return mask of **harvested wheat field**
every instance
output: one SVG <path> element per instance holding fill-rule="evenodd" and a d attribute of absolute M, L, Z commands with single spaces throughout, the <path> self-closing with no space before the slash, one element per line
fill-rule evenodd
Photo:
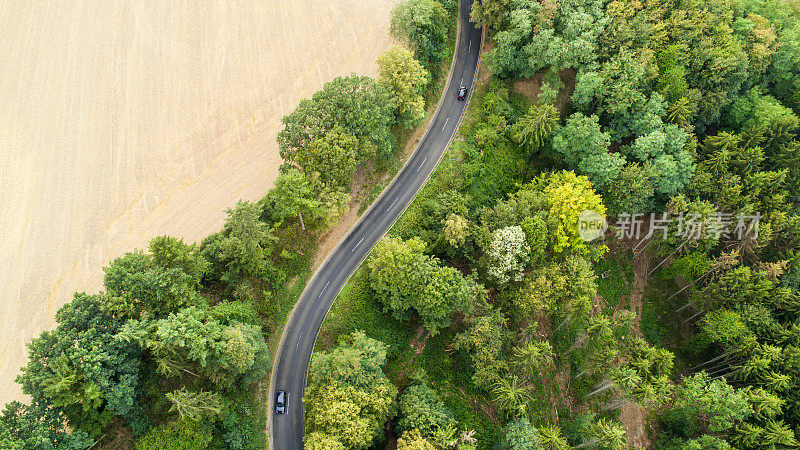
<path fill-rule="evenodd" d="M 129 249 L 144 248 L 152 237 L 167 233 L 193 242 L 222 227 L 225 209 L 240 199 L 257 200 L 271 186 L 281 162 L 275 140 L 281 117 L 335 76 L 357 73 L 375 75 L 377 56 L 391 44 L 388 32 L 389 12 L 398 0 L 373 0 L 89 1 L 55 2 L 12 0 L 0 10 L 0 196 L 0 403 L 23 397 L 13 378 L 26 360 L 25 343 L 54 324 L 54 312 L 77 291 L 95 292 L 102 288 L 102 266 Z"/>

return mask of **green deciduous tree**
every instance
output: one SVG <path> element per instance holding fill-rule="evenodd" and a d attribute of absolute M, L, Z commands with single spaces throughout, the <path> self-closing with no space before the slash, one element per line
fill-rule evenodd
<path fill-rule="evenodd" d="M 463 277 L 456 269 L 440 266 L 438 259 L 427 256 L 423 253 L 425 245 L 417 238 L 406 241 L 391 237 L 381 241 L 374 250 L 368 262 L 370 286 L 378 293 L 385 306 L 398 320 L 408 320 L 414 311 L 418 313 L 425 327 L 433 334 L 443 327 L 449 326 L 452 314 L 457 311 L 468 315 L 472 310 L 474 298 L 484 296 L 484 289 L 471 278 Z"/>
<path fill-rule="evenodd" d="M 618 153 L 613 153 L 606 152 L 602 153 L 589 155 L 579 162 L 578 168 L 582 174 L 586 175 L 598 189 L 606 189 L 613 185 L 617 178 L 626 161 L 624 157 Z"/>
<path fill-rule="evenodd" d="M 552 143 L 553 149 L 561 155 L 566 163 L 573 167 L 577 167 L 583 159 L 591 155 L 605 154 L 610 143 L 610 136 L 602 131 L 597 116 L 587 117 L 580 113 L 575 113 L 568 118 L 564 127 L 558 130 L 554 136 Z"/>
<path fill-rule="evenodd" d="M 685 95 L 688 89 L 688 85 L 686 79 L 686 67 L 681 63 L 680 56 L 680 47 L 677 45 L 672 45 L 667 47 L 659 53 L 656 59 L 659 71 L 659 75 L 657 81 L 657 88 L 667 101 L 673 104 L 683 98 L 685 99 Z"/>
<path fill-rule="evenodd" d="M 404 241 L 389 236 L 377 244 L 366 265 L 370 270 L 369 278 L 371 287 L 385 298 L 390 305 L 396 305 L 394 314 L 403 320 L 408 319 L 408 310 L 414 302 L 417 290 L 425 284 L 427 276 L 431 270 L 431 259 L 424 254 L 425 244 L 417 238 Z"/>
<path fill-rule="evenodd" d="M 195 244 L 187 245 L 180 239 L 164 235 L 152 239 L 149 244 L 149 249 L 155 264 L 166 269 L 181 269 L 198 286 L 209 267 L 209 263 L 202 256 L 199 252 Z"/>
<path fill-rule="evenodd" d="M 254 307 L 251 303 L 240 301 L 223 301 L 213 306 L 210 311 L 212 317 L 224 324 L 228 325 L 235 321 L 245 324 L 256 325 L 261 325 L 262 321 Z"/>
<path fill-rule="evenodd" d="M 354 386 L 360 389 L 365 389 L 384 377 L 381 367 L 386 363 L 386 356 L 387 346 L 381 342 L 367 337 L 363 332 L 356 332 L 342 338 L 338 346 L 329 352 L 317 353 L 314 358 L 310 374 L 314 374 L 312 381 L 320 384 L 333 383 Z"/>
<path fill-rule="evenodd" d="M 338 125 L 342 132 L 357 137 L 359 144 L 356 155 L 359 163 L 374 157 L 387 158 L 393 150 L 394 140 L 389 129 L 394 120 L 395 106 L 390 89 L 367 77 L 354 75 L 347 77 L 339 77 L 327 83 L 309 99 L 303 99 L 295 110 L 283 118 L 285 128 L 279 132 L 277 137 L 281 156 L 284 160 L 295 161 L 297 151 L 308 146 L 314 138 L 320 138 Z"/>
<path fill-rule="evenodd" d="M 493 37 L 497 45 L 489 54 L 493 73 L 505 77 L 530 77 L 540 70 L 549 66 L 556 69 L 569 68 L 580 68 L 594 63 L 597 58 L 597 37 L 602 31 L 607 20 L 601 2 L 590 0 L 571 0 L 562 2 L 531 2 L 525 1 L 511 2 L 509 6 L 508 19 Z"/>
<path fill-rule="evenodd" d="M 320 432 L 314 432 L 305 435 L 303 439 L 305 448 L 312 450 L 346 450 L 346 448 L 335 436 L 331 436 Z"/>
<path fill-rule="evenodd" d="M 405 0 L 395 6 L 391 14 L 391 32 L 393 36 L 407 43 L 413 50 L 418 61 L 434 75 L 438 74 L 438 67 L 444 56 L 448 25 L 448 14 L 444 7 L 438 2 L 434 0 Z"/>
<path fill-rule="evenodd" d="M 24 393 L 31 396 L 34 402 L 55 407 L 64 411 L 71 427 L 83 430 L 93 436 L 99 436 L 103 427 L 109 423 L 113 415 L 127 416 L 132 413 L 136 400 L 139 377 L 139 349 L 136 345 L 119 341 L 113 338 L 122 325 L 119 321 L 103 313 L 101 307 L 107 297 L 100 295 L 76 294 L 72 302 L 65 304 L 56 314 L 57 328 L 43 333 L 29 344 L 29 361 L 17 379 Z"/>
<path fill-rule="evenodd" d="M 276 220 L 282 220 L 296 217 L 305 211 L 307 219 L 313 218 L 312 214 L 320 208 L 321 204 L 317 198 L 311 185 L 302 173 L 296 169 L 291 169 L 284 173 L 280 174 L 275 182 L 275 187 L 268 192 L 268 199 L 275 203 L 274 213 Z"/>
<path fill-rule="evenodd" d="M 359 141 L 357 137 L 347 132 L 340 125 L 336 125 L 321 136 L 312 138 L 306 146 L 296 150 L 293 156 L 296 163 L 306 174 L 317 172 L 322 183 L 337 189 L 349 187 L 358 162 Z"/>
<path fill-rule="evenodd" d="M 515 305 L 521 317 L 531 321 L 535 319 L 539 313 L 558 312 L 560 316 L 568 314 L 568 304 L 576 299 L 591 299 L 597 293 L 596 276 L 590 264 L 586 259 L 576 256 L 569 256 L 562 262 L 553 262 L 534 269 L 528 277 L 525 285 L 515 299 Z"/>
<path fill-rule="evenodd" d="M 578 222 L 580 214 L 585 211 L 592 211 L 604 218 L 606 210 L 601 197 L 594 190 L 589 180 L 585 177 L 576 175 L 572 172 L 562 171 L 553 174 L 545 178 L 544 192 L 546 193 L 549 206 L 549 215 L 556 220 L 554 251 L 559 252 L 569 251 L 581 255 L 596 255 L 603 250 L 591 246 L 580 237 L 579 233 Z"/>
<path fill-rule="evenodd" d="M 687 152 L 682 152 L 677 155 L 664 154 L 656 158 L 652 162 L 652 166 L 658 173 L 655 186 L 656 192 L 667 195 L 672 195 L 679 191 L 691 176 L 694 169 L 691 157 Z"/>
<path fill-rule="evenodd" d="M 212 438 L 211 431 L 207 428 L 196 422 L 188 419 L 179 419 L 179 420 L 165 423 L 153 428 L 146 434 L 139 439 L 136 444 L 136 450 L 187 450 L 206 449 L 211 442 Z"/>
<path fill-rule="evenodd" d="M 744 42 L 744 50 L 747 55 L 748 63 L 748 74 L 751 80 L 757 80 L 767 71 L 780 44 L 777 40 L 777 35 L 776 30 L 772 23 L 766 18 L 758 14 L 750 13 L 745 17 L 741 17 L 734 21 L 732 25 L 734 31 Z"/>
<path fill-rule="evenodd" d="M 646 125 L 653 123 L 660 124 L 660 118 L 664 113 L 663 97 L 656 93 L 649 96 L 646 93 L 646 86 L 648 65 L 647 56 L 624 49 L 619 54 L 603 64 L 599 74 L 603 80 L 603 87 L 599 113 L 610 123 L 607 128 L 614 140 L 618 141 L 630 136 L 649 133 L 653 128 L 647 129 Z"/>
<path fill-rule="evenodd" d="M 455 249 L 457 249 L 464 245 L 470 233 L 470 224 L 468 220 L 454 213 L 449 213 L 444 222 L 443 237 L 448 244 Z"/>
<path fill-rule="evenodd" d="M 436 450 L 435 446 L 422 436 L 419 430 L 412 430 L 405 433 L 398 439 L 397 446 L 397 450 Z"/>
<path fill-rule="evenodd" d="M 577 75 L 575 88 L 571 97 L 573 104 L 582 112 L 589 113 L 597 103 L 599 98 L 602 98 L 602 93 L 604 88 L 603 83 L 603 77 L 596 71 L 582 71 Z"/>
<path fill-rule="evenodd" d="M 430 440 L 434 438 L 437 430 L 456 426 L 456 423 L 451 412 L 447 409 L 437 395 L 435 391 L 426 385 L 414 385 L 405 389 L 400 397 L 399 403 L 400 417 L 398 424 L 399 432 L 408 433 L 417 430 L 426 439 Z"/>
<path fill-rule="evenodd" d="M 312 361 L 309 373 L 308 387 L 304 399 L 307 417 L 306 428 L 309 434 L 318 433 L 335 438 L 347 448 L 368 448 L 383 429 L 384 422 L 393 415 L 395 408 L 394 399 L 398 389 L 386 378 L 380 367 L 386 360 L 386 345 L 375 340 L 367 338 L 362 332 L 356 332 L 340 340 L 340 345 L 328 353 L 318 353 Z"/>
<path fill-rule="evenodd" d="M 90 447 L 96 442 L 81 430 L 75 430 L 71 433 L 67 432 L 67 421 L 60 409 L 49 407 L 45 404 L 35 401 L 30 405 L 24 405 L 15 401 L 6 404 L 0 417 L 0 448 L 13 450 L 46 449 L 82 450 Z"/>
<path fill-rule="evenodd" d="M 508 424 L 504 437 L 504 444 L 511 450 L 541 450 L 542 447 L 540 443 L 539 432 L 530 422 L 525 416 L 517 419 Z"/>
<path fill-rule="evenodd" d="M 519 225 L 525 234 L 527 243 L 530 248 L 530 259 L 532 266 L 544 259 L 548 243 L 548 232 L 547 225 L 542 213 L 533 217 L 527 217 L 522 220 Z"/>
<path fill-rule="evenodd" d="M 418 125 L 425 117 L 425 103 L 422 93 L 429 80 L 429 74 L 419 62 L 415 60 L 413 54 L 403 48 L 395 46 L 383 53 L 378 59 L 379 74 L 378 81 L 392 90 L 395 99 L 397 122 L 404 127 L 409 128 Z"/>
<path fill-rule="evenodd" d="M 257 204 L 248 202 L 238 202 L 234 208 L 226 210 L 228 217 L 222 231 L 206 238 L 201 244 L 203 255 L 215 265 L 215 273 L 221 273 L 224 281 L 233 282 L 242 277 L 251 277 L 267 280 L 273 278 L 276 270 L 273 262 L 270 258 L 274 249 L 274 245 L 277 240 L 272 226 L 260 220 L 261 209 Z"/>
<path fill-rule="evenodd" d="M 344 208 L 350 199 L 349 195 L 335 187 L 315 188 L 305 175 L 295 168 L 291 168 L 287 171 L 279 175 L 275 182 L 275 186 L 262 201 L 270 207 L 274 219 L 279 220 L 294 219 L 302 225 L 322 230 L 326 230 L 335 223 L 339 216 L 344 212 Z"/>
<path fill-rule="evenodd" d="M 448 327 L 451 323 L 451 317 L 456 311 L 465 315 L 471 314 L 474 307 L 475 299 L 485 297 L 485 292 L 483 287 L 475 282 L 473 278 L 465 278 L 457 269 L 450 267 L 439 267 L 429 274 L 427 283 L 414 303 L 413 307 L 419 314 L 426 329 L 434 335 L 442 328 Z"/>
<path fill-rule="evenodd" d="M 471 7 L 470 20 L 481 26 L 486 26 L 492 28 L 500 26 L 508 10 L 509 4 L 509 0 L 486 0 L 479 2 L 474 2 Z"/>
<path fill-rule="evenodd" d="M 104 303 L 103 309 L 118 317 L 138 317 L 142 312 L 163 313 L 177 310 L 181 307 L 203 302 L 196 293 L 197 280 L 178 267 L 167 268 L 156 263 L 153 256 L 135 250 L 115 259 L 105 270 L 104 284 L 110 300 Z M 158 255 L 160 259 L 166 257 L 162 254 Z M 199 272 L 192 272 L 196 277 Z"/>
<path fill-rule="evenodd" d="M 649 163 L 641 165 L 635 163 L 627 165 L 621 169 L 616 180 L 610 184 L 607 190 L 608 194 L 604 198 L 610 212 L 615 214 L 626 213 L 632 214 L 637 213 L 643 213 L 651 210 L 652 200 L 655 190 L 655 183 L 659 172 Z"/>

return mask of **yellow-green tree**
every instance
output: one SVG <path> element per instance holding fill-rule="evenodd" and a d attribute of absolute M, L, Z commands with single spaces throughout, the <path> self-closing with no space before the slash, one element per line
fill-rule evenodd
<path fill-rule="evenodd" d="M 572 252 L 582 255 L 599 256 L 603 249 L 591 245 L 582 239 L 579 233 L 579 218 L 584 211 L 591 211 L 602 217 L 606 216 L 606 210 L 602 198 L 595 192 L 589 179 L 584 176 L 578 176 L 572 171 L 560 171 L 547 176 L 545 183 L 544 190 L 548 198 L 549 214 L 556 222 L 555 243 L 554 250 L 559 253 Z"/>
<path fill-rule="evenodd" d="M 429 80 L 429 74 L 415 58 L 412 53 L 398 46 L 386 50 L 378 59 L 379 73 L 378 81 L 392 90 L 396 106 L 396 115 L 398 124 L 408 128 L 412 127 L 420 123 L 425 115 L 425 103 L 422 93 Z"/>
<path fill-rule="evenodd" d="M 376 340 L 367 338 L 362 331 L 340 338 L 340 344 L 331 351 L 315 355 L 309 372 L 308 387 L 304 399 L 307 415 L 306 428 L 308 432 L 306 440 L 322 445 L 334 439 L 347 448 L 368 448 L 383 430 L 384 423 L 394 415 L 397 390 L 380 368 L 386 361 L 386 345 Z"/>
<path fill-rule="evenodd" d="M 397 450 L 434 450 L 437 448 L 423 437 L 419 431 L 415 429 L 405 433 L 398 439 L 397 446 Z"/>
<path fill-rule="evenodd" d="M 331 436 L 320 432 L 315 432 L 304 436 L 304 444 L 306 449 L 311 450 L 346 450 L 346 448 L 335 436 Z"/>
<path fill-rule="evenodd" d="M 325 184 L 337 188 L 347 187 L 351 181 L 358 162 L 357 155 L 359 143 L 357 138 L 344 130 L 341 126 L 336 125 L 332 129 L 327 131 L 324 136 L 313 138 L 307 146 L 297 150 L 294 155 L 295 160 L 305 173 L 319 172 L 320 181 Z"/>
<path fill-rule="evenodd" d="M 443 236 L 446 242 L 456 249 L 463 245 L 470 233 L 470 224 L 468 220 L 459 215 L 451 212 L 443 221 L 444 227 L 443 232 Z"/>

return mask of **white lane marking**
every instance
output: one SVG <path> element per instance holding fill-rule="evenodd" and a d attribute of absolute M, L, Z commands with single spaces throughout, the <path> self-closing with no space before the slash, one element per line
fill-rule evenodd
<path fill-rule="evenodd" d="M 329 282 L 327 282 L 325 286 L 319 295 L 318 298 L 322 297 L 321 296 L 325 291 L 329 284 Z"/>
<path fill-rule="evenodd" d="M 357 248 L 364 239 L 365 238 L 362 238 L 351 251 L 352 252 Z"/>
<path fill-rule="evenodd" d="M 463 86 L 463 76 L 460 82 L 460 85 Z"/>
<path fill-rule="evenodd" d="M 423 161 L 418 168 L 417 172 L 418 171 L 419 171 L 426 161 L 427 160 L 427 156 Z"/>
<path fill-rule="evenodd" d="M 394 205 L 398 199 L 397 197 L 386 211 L 388 212 Z"/>
<path fill-rule="evenodd" d="M 449 117 L 448 117 L 445 122 L 445 123 L 442 128 L 442 130 L 443 132 L 449 120 Z"/>
<path fill-rule="evenodd" d="M 471 51 L 471 45 L 472 41 L 470 39 L 469 44 L 468 51 Z"/>

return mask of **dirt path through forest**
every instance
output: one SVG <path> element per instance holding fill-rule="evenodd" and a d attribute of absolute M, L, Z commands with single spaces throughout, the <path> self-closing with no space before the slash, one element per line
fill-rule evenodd
<path fill-rule="evenodd" d="M 645 290 L 654 258 L 649 248 L 644 250 L 640 247 L 637 251 L 642 251 L 633 259 L 633 285 L 630 296 L 630 309 L 637 314 L 634 323 L 635 333 L 641 337 L 640 324 Z M 645 410 L 636 403 L 627 403 L 621 409 L 620 418 L 627 433 L 627 444 L 633 448 L 640 449 L 649 448 L 650 444 L 645 426 L 646 425 Z M 645 241 L 642 245 L 649 244 Z"/>

